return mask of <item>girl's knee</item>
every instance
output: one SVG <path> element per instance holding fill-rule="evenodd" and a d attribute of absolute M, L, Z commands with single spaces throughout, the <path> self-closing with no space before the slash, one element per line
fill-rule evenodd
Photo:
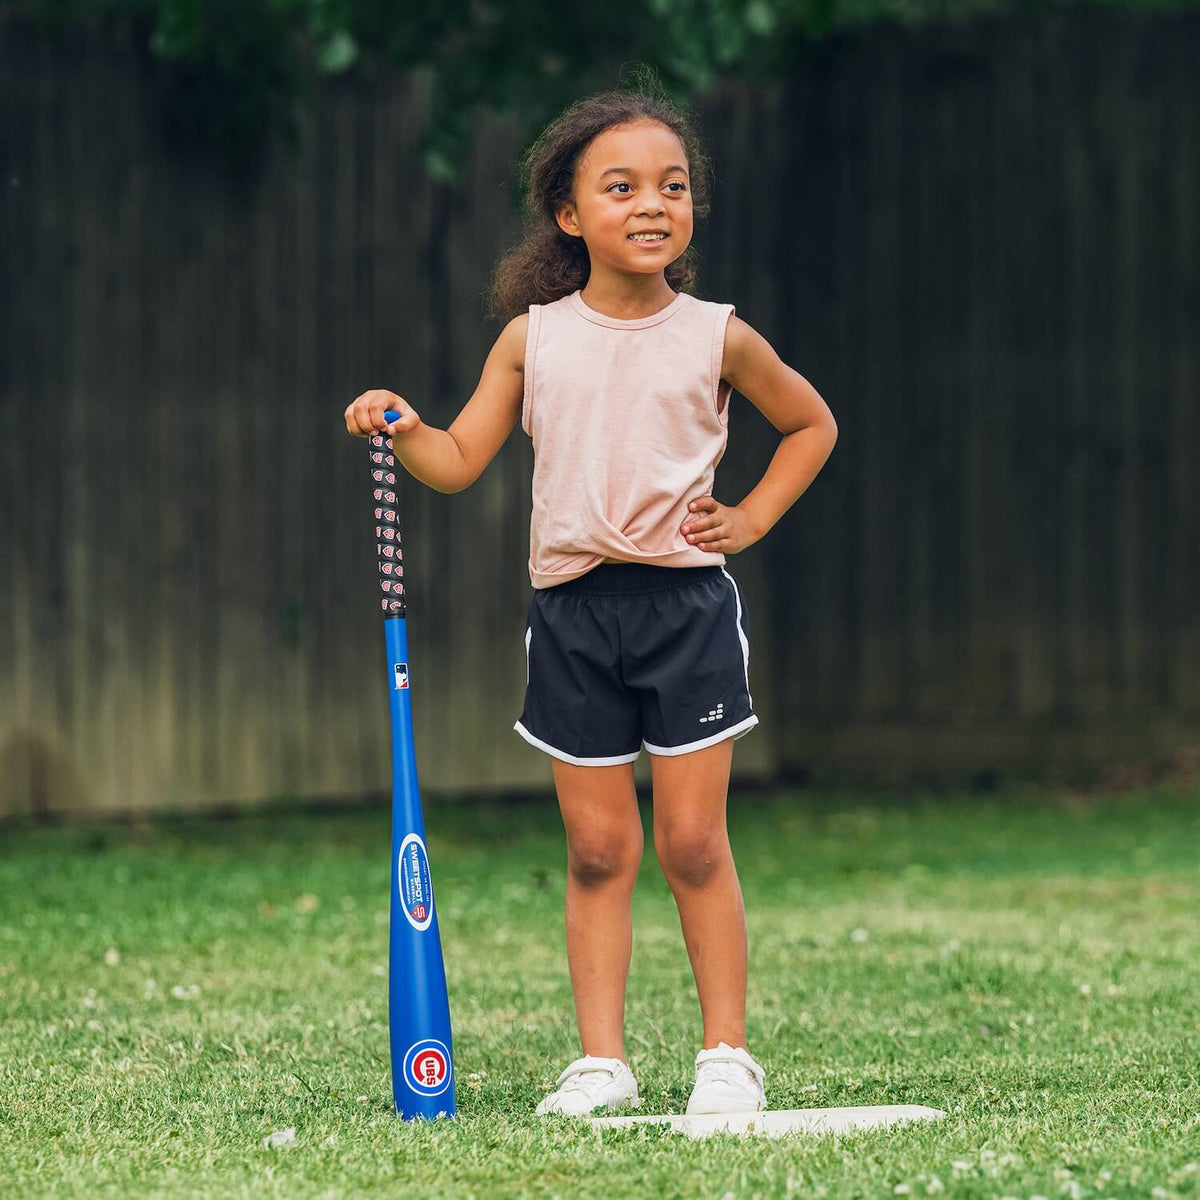
<path fill-rule="evenodd" d="M 642 836 L 635 837 L 592 838 L 588 837 L 568 839 L 568 868 L 574 881 L 584 887 L 596 887 L 618 879 L 635 877 L 639 868 L 643 851 Z"/>
<path fill-rule="evenodd" d="M 634 816 L 628 820 L 602 820 L 580 824 L 567 830 L 568 867 L 575 881 L 585 887 L 599 886 L 616 879 L 636 876 L 643 854 L 643 830 L 635 811 Z"/>
<path fill-rule="evenodd" d="M 729 854 L 728 840 L 724 832 L 698 826 L 676 825 L 660 831 L 656 828 L 655 844 L 660 866 L 669 883 L 694 888 L 703 888 L 722 866 Z"/>
<path fill-rule="evenodd" d="M 614 767 L 579 767 L 556 760 L 554 765 L 556 785 L 567 838 L 569 871 L 575 881 L 585 887 L 598 886 L 623 876 L 636 874 L 643 853 L 643 832 L 631 764 Z"/>

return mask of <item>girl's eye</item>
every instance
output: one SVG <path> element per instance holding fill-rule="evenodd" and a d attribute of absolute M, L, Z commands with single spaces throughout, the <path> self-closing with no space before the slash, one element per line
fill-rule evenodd
<path fill-rule="evenodd" d="M 672 187 L 677 187 L 685 191 L 687 186 L 680 181 L 673 181 L 667 186 Z M 630 185 L 623 181 L 619 181 L 610 186 L 608 190 L 610 191 L 617 187 L 629 187 Z"/>

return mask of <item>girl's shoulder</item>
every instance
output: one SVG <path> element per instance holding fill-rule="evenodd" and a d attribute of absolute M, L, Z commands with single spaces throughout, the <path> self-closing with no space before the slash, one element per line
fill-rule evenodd
<path fill-rule="evenodd" d="M 716 299 L 706 299 L 696 296 L 691 293 L 683 293 L 696 303 L 707 307 L 716 308 L 734 307 L 733 302 Z"/>
<path fill-rule="evenodd" d="M 498 336 L 492 351 L 499 355 L 507 364 L 522 372 L 524 371 L 527 336 L 530 322 L 530 315 L 528 311 L 518 314 L 509 320 Z"/>

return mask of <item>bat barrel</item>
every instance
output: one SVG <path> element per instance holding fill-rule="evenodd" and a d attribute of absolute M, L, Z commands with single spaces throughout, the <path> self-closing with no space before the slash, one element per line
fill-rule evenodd
<path fill-rule="evenodd" d="M 445 968 L 422 811 L 412 732 L 406 620 L 386 619 L 384 625 L 388 657 L 391 706 L 393 782 L 392 861 L 389 950 L 389 1026 L 394 1100 L 397 1113 L 406 1119 L 456 1115 L 452 1039 Z"/>
<path fill-rule="evenodd" d="M 389 439 L 380 433 L 369 438 L 369 450 L 374 506 L 376 543 L 382 610 L 385 618 L 406 617 L 406 601 L 403 578 L 403 561 L 397 499 L 397 467 Z M 390 410 L 384 414 L 389 424 L 399 418 L 400 414 Z"/>

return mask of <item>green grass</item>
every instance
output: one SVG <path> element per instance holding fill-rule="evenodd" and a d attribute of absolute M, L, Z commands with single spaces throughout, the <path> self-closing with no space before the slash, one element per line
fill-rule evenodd
<path fill-rule="evenodd" d="M 454 1023 L 459 1115 L 453 1122 L 405 1124 L 391 1114 L 386 1025 L 387 814 L 164 822 L 156 826 L 0 831 L 0 1191 L 18 1195 L 264 1195 L 573 1196 L 1192 1196 L 1200 1194 L 1200 795 L 1165 789 L 1106 798 L 1000 795 L 938 799 L 800 793 L 734 796 L 729 825 L 745 893 L 750 937 L 749 1035 L 775 1108 L 918 1102 L 948 1110 L 946 1120 L 838 1137 L 692 1141 L 652 1127 L 598 1134 L 582 1123 L 534 1118 L 533 1106 L 577 1047 L 562 928 L 564 838 L 554 803 L 428 805 L 427 817 Z M 629 1053 L 649 1111 L 683 1111 L 699 1036 L 698 1005 L 673 903 L 649 848 L 637 892 L 627 1026 Z M 264 1146 L 272 1131 L 296 1128 L 290 1149 Z"/>

